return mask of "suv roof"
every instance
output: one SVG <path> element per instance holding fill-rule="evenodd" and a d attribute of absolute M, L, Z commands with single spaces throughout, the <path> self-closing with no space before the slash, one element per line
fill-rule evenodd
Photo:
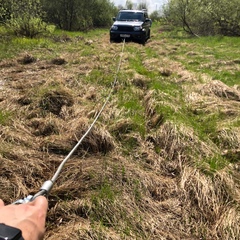
<path fill-rule="evenodd" d="M 124 18 L 128 19 L 129 16 L 129 19 L 132 19 L 129 14 L 131 14 L 131 16 L 135 16 L 133 15 L 137 16 L 137 15 L 139 16 L 135 19 L 138 19 L 144 21 L 144 18 L 148 18 L 148 14 L 146 9 L 140 10 L 132 10 L 122 9 L 124 10 L 120 10 L 118 13 L 118 17 L 117 18 L 119 21 L 119 17 L 124 15 L 126 14 L 128 15 L 124 16 Z"/>
<path fill-rule="evenodd" d="M 146 9 L 138 10 L 133 10 L 123 9 L 118 12 L 142 12 L 146 13 L 148 11 Z"/>

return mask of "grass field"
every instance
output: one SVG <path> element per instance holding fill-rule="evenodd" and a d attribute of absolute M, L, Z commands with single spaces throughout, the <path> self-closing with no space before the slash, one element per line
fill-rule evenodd
<path fill-rule="evenodd" d="M 85 132 L 102 106 L 116 76 L 117 83 L 113 90 L 110 100 L 95 126 L 66 165 L 49 196 L 49 209 L 45 239 L 170 239 L 203 239 L 207 240 L 240 239 L 239 187 L 240 129 L 240 38 L 214 37 L 190 38 L 179 32 L 169 31 L 162 25 L 154 24 L 152 28 L 152 37 L 144 46 L 138 43 L 126 42 L 122 53 L 122 43 L 109 43 L 108 29 L 95 30 L 87 33 L 57 31 L 46 38 L 30 39 L 9 36 L 1 28 L 0 51 L 0 131 L 1 135 L 0 154 L 0 179 L 1 197 L 6 203 L 10 203 L 31 193 L 36 193 L 44 182 L 51 178 L 61 162 Z M 120 73 L 116 74 L 121 56 Z"/>

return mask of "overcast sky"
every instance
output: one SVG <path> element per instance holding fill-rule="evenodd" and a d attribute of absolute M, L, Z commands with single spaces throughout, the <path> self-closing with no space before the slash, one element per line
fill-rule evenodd
<path fill-rule="evenodd" d="M 131 0 L 132 3 L 134 3 L 138 4 L 143 2 L 144 4 L 146 1 L 148 8 L 148 12 L 150 13 L 156 10 L 160 10 L 163 4 L 167 3 L 168 0 Z M 111 0 L 116 6 L 121 5 L 125 7 L 126 0 Z"/>

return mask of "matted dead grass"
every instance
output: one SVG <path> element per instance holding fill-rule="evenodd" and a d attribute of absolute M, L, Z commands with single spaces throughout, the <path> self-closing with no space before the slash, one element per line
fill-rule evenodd
<path fill-rule="evenodd" d="M 165 39 L 158 41 L 153 39 L 147 43 L 160 57 L 147 58 L 144 47 L 130 42 L 128 46 L 136 48 L 144 58 L 143 67 L 158 74 L 160 78 L 180 85 L 188 109 L 196 114 L 203 112 L 207 116 L 220 111 L 224 114 L 224 120 L 219 119 L 216 129 L 215 139 L 201 139 L 193 128 L 177 121 L 171 121 L 158 108 L 167 107 L 175 112 L 182 111 L 178 96 L 168 95 L 162 91 L 148 89 L 151 79 L 138 73 L 127 64 L 131 53 L 124 53 L 122 70 L 124 74 L 117 86 L 110 102 L 96 125 L 64 168 L 49 197 L 46 239 L 132 239 L 158 239 L 162 240 L 203 239 L 238 239 L 240 235 L 239 190 L 239 154 L 240 136 L 238 127 L 229 127 L 227 123 L 239 119 L 239 87 L 230 88 L 219 81 L 213 81 L 208 77 L 188 71 L 180 63 L 169 58 L 177 51 L 178 45 L 169 45 Z M 61 162 L 85 132 L 100 109 L 107 91 L 101 83 L 102 79 L 95 79 L 91 82 L 86 81 L 94 69 L 104 70 L 105 74 L 114 74 L 113 59 L 117 57 L 116 50 L 120 44 L 109 44 L 107 33 L 101 41 L 84 39 L 73 39 L 66 36 L 54 39 L 58 42 L 63 42 L 63 47 L 77 41 L 81 47 L 78 51 L 61 53 L 57 56 L 41 59 L 34 57 L 34 53 L 23 53 L 15 59 L 0 61 L 1 84 L 0 109 L 12 114 L 10 119 L 4 124 L 0 125 L 0 178 L 1 198 L 8 203 L 31 193 L 36 193 L 44 181 L 51 178 Z M 131 86 L 132 93 L 136 95 L 145 110 L 145 135 L 140 134 L 136 124 L 130 116 L 126 118 L 125 109 L 118 106 L 117 92 Z M 215 171 L 205 160 L 219 154 L 232 162 Z M 80 56 L 84 46 L 93 48 L 96 53 L 89 56 Z M 196 55 L 196 52 L 189 51 L 187 55 Z"/>
<path fill-rule="evenodd" d="M 47 139 L 42 143 L 41 148 L 45 151 L 58 154 L 65 154 L 69 152 L 77 143 L 80 139 L 86 132 L 89 126 L 87 119 L 82 118 L 78 120 L 78 124 L 74 126 L 76 128 L 71 127 L 70 131 L 68 131 L 58 136 L 53 136 Z M 83 153 L 88 153 L 93 154 L 100 153 L 98 152 L 106 153 L 110 151 L 114 148 L 114 141 L 108 132 L 99 126 L 94 128 L 93 128 L 91 132 L 86 136 L 79 147 L 75 152 L 75 154 L 85 155 Z"/>
<path fill-rule="evenodd" d="M 160 126 L 158 130 L 148 136 L 147 140 L 152 143 L 155 149 L 159 149 L 159 155 L 161 158 L 159 165 L 161 170 L 161 174 L 167 176 L 175 178 L 179 176 L 183 170 L 184 166 L 189 165 L 195 165 L 196 167 L 202 163 L 203 159 L 208 158 L 215 155 L 217 151 L 217 147 L 210 141 L 208 143 L 203 141 L 198 138 L 196 133 L 194 133 L 193 129 L 182 125 L 177 125 L 172 122 L 166 122 Z"/>
<path fill-rule="evenodd" d="M 207 113 L 221 112 L 225 115 L 230 116 L 239 116 L 239 111 L 240 103 L 239 105 L 240 94 L 239 90 L 235 87 L 230 87 L 218 80 L 213 80 L 209 77 L 207 78 L 204 74 L 203 78 L 206 83 L 198 84 L 193 87 L 190 92 L 186 94 L 186 102 L 188 102 L 190 107 L 196 112 L 203 111 Z"/>
<path fill-rule="evenodd" d="M 212 231 L 209 234 L 208 238 L 213 239 L 221 238 L 225 239 L 226 238 L 233 239 L 237 237 L 239 233 L 239 214 L 237 206 L 231 201 L 236 198 L 236 193 L 239 194 L 239 192 L 229 174 L 222 175 L 221 173 L 217 174 L 213 180 L 197 171 L 192 168 L 185 168 L 182 177 L 180 185 L 184 191 L 185 199 L 189 203 L 185 206 L 189 206 L 185 210 L 186 217 L 195 215 L 195 222 L 188 222 L 194 227 L 196 234 L 200 231 L 204 231 L 206 225 L 211 226 Z"/>
<path fill-rule="evenodd" d="M 67 106 L 68 107 L 73 105 L 74 103 L 73 97 L 72 96 L 68 91 L 61 89 L 57 90 L 55 90 L 46 92 L 42 97 L 42 98 L 40 101 L 40 107 L 45 110 L 52 112 L 54 114 L 59 115 L 61 111 L 63 106 Z"/>
<path fill-rule="evenodd" d="M 142 89 L 147 89 L 147 84 L 149 83 L 149 79 L 147 78 L 143 75 L 136 73 L 134 73 L 134 76 L 132 80 L 133 85 L 134 85 L 139 88 Z"/>
<path fill-rule="evenodd" d="M 179 111 L 180 107 L 177 103 L 177 101 L 171 96 L 161 91 L 153 90 L 151 90 L 146 92 L 143 100 L 144 100 L 145 113 L 147 120 L 147 125 L 150 129 L 159 127 L 165 120 L 166 118 L 165 113 L 161 111 L 161 107 L 166 108 L 164 107 L 168 107 L 173 110 L 172 111 L 176 112 Z"/>
<path fill-rule="evenodd" d="M 200 93 L 204 95 L 215 95 L 220 98 L 225 98 L 230 100 L 239 101 L 240 101 L 240 92 L 234 88 L 229 87 L 225 84 L 222 82 L 218 80 L 214 80 L 209 83 L 202 86 L 200 90 Z"/>

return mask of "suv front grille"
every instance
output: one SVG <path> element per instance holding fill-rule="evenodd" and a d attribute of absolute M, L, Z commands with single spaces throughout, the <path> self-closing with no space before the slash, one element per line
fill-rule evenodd
<path fill-rule="evenodd" d="M 129 26 L 118 26 L 118 30 L 120 31 L 131 32 L 133 31 L 133 27 Z"/>

